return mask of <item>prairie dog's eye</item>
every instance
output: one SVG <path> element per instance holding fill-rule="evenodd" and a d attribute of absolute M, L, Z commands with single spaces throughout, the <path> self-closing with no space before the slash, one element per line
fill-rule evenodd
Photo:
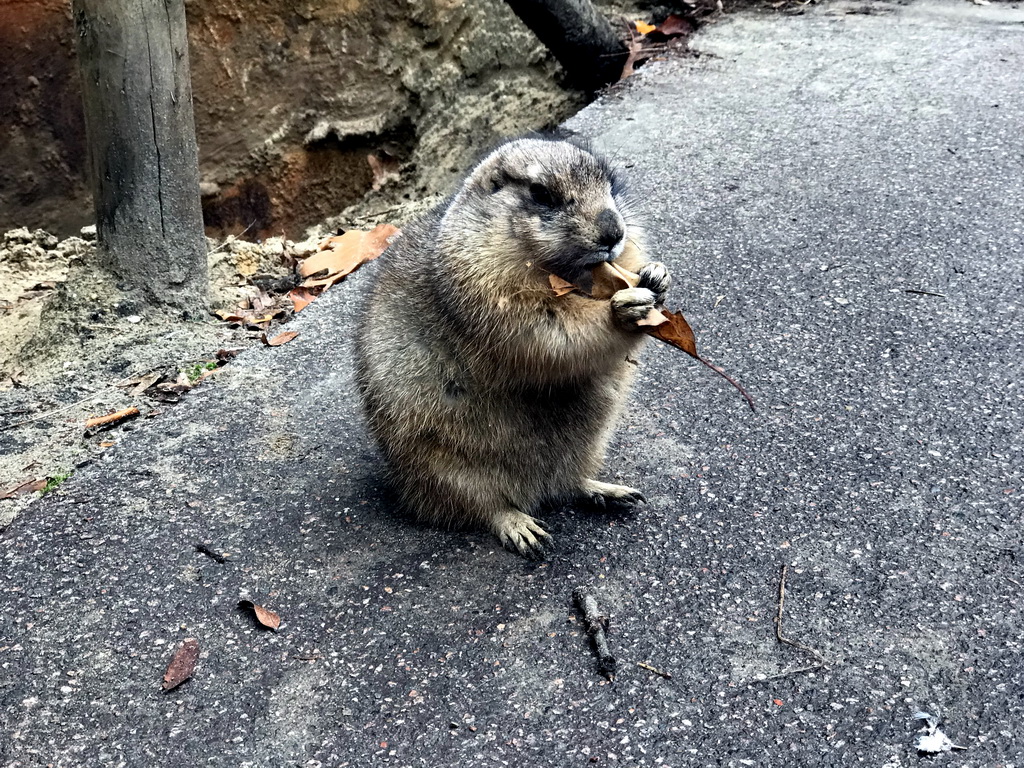
<path fill-rule="evenodd" d="M 556 207 L 558 203 L 553 193 L 546 187 L 542 184 L 536 182 L 529 185 L 529 192 L 533 201 L 540 206 L 551 208 Z"/>

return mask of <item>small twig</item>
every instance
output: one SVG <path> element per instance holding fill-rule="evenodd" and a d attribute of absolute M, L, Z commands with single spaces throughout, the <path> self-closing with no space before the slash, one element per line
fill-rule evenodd
<path fill-rule="evenodd" d="M 776 631 L 776 637 L 779 642 L 809 653 L 817 660 L 817 668 L 826 666 L 825 659 L 819 651 L 804 644 L 787 638 L 783 632 L 783 613 L 785 597 L 785 585 L 788 569 L 788 565 L 783 564 L 781 568 L 778 596 L 778 609 L 775 621 Z M 797 671 L 808 671 L 806 670 L 795 670 L 783 674 L 791 674 Z"/>
<path fill-rule="evenodd" d="M 637 666 L 643 669 L 647 670 L 664 678 L 670 680 L 672 679 L 672 674 L 658 669 L 646 663 L 642 662 L 637 662 Z"/>
<path fill-rule="evenodd" d="M 610 681 L 614 681 L 616 666 L 616 661 L 609 648 L 606 635 L 608 624 L 608 618 L 600 614 L 595 597 L 578 586 L 573 592 L 573 599 L 578 609 L 582 612 L 587 633 L 590 637 L 598 663 L 598 672 Z"/>
<path fill-rule="evenodd" d="M 109 388 L 104 389 L 94 393 L 80 400 L 54 410 L 43 413 L 21 421 L 6 425 L 0 426 L 0 431 L 14 428 L 47 418 L 72 409 L 85 404 L 93 400 L 106 393 Z"/>
<path fill-rule="evenodd" d="M 810 666 L 801 667 L 785 671 L 762 678 L 751 680 L 744 683 L 746 685 L 752 685 L 761 684 L 774 681 L 788 677 L 800 674 L 817 671 L 823 668 L 823 664 L 816 663 Z"/>
<path fill-rule="evenodd" d="M 228 235 L 223 242 L 209 250 L 207 256 L 212 255 L 218 252 L 231 242 L 234 242 L 243 236 L 255 225 L 256 221 L 254 220 L 244 229 L 238 235 Z"/>
<path fill-rule="evenodd" d="M 90 429 L 108 426 L 118 423 L 128 418 L 137 416 L 141 413 L 135 406 L 102 416 L 89 419 L 85 422 L 85 428 Z"/>
<path fill-rule="evenodd" d="M 195 546 L 196 551 L 209 557 L 220 564 L 224 564 L 228 562 L 228 558 L 224 555 L 217 553 L 202 543 L 196 543 Z"/>
<path fill-rule="evenodd" d="M 917 289 L 904 289 L 905 293 L 937 297 L 946 298 L 946 295 L 940 293 Z"/>

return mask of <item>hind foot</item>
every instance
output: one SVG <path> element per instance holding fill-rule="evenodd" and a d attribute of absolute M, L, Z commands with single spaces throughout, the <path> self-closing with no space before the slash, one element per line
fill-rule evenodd
<path fill-rule="evenodd" d="M 580 492 L 580 500 L 586 505 L 597 511 L 606 511 L 618 512 L 627 510 L 646 499 L 640 491 L 630 487 L 605 483 L 594 480 L 584 480 Z"/>
<path fill-rule="evenodd" d="M 491 529 L 501 542 L 504 547 L 532 559 L 539 559 L 545 555 L 545 546 L 551 542 L 551 536 L 544 530 L 536 519 L 529 515 L 514 509 L 509 509 L 496 513 L 493 517 L 491 523 Z"/>

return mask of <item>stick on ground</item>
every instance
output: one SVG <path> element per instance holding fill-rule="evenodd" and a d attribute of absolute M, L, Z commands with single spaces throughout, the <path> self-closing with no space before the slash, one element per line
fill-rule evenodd
<path fill-rule="evenodd" d="M 783 632 L 783 612 L 785 597 L 785 586 L 788 569 L 788 565 L 782 565 L 781 569 L 778 596 L 778 609 L 775 621 L 776 629 L 776 637 L 779 642 L 804 651 L 810 653 L 816 660 L 818 664 L 814 667 L 808 668 L 808 670 L 827 666 L 824 658 L 820 652 L 815 649 L 797 641 L 792 640 L 786 637 Z"/>
<path fill-rule="evenodd" d="M 672 680 L 672 674 L 664 671 L 644 662 L 637 662 L 637 666 L 669 680 Z"/>
<path fill-rule="evenodd" d="M 598 672 L 610 681 L 614 680 L 616 668 L 616 661 L 609 648 L 606 635 L 606 630 L 608 626 L 608 618 L 600 613 L 594 596 L 582 588 L 577 587 L 573 592 L 573 598 L 576 605 L 583 615 L 585 627 L 593 645 L 594 653 L 598 660 Z"/>

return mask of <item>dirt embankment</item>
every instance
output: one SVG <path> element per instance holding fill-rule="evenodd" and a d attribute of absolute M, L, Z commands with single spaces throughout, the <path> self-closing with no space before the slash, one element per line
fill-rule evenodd
<path fill-rule="evenodd" d="M 445 190 L 478 151 L 504 136 L 557 124 L 582 104 L 581 94 L 559 87 L 557 66 L 504 3 L 487 0 L 422 0 L 400 4 L 385 0 L 337 0 L 307 4 L 272 0 L 242 4 L 234 0 L 195 0 L 187 4 L 191 63 L 205 215 L 211 236 L 246 230 L 249 237 L 301 236 L 304 229 L 371 195 L 383 209 L 404 199 Z M 85 182 L 85 144 L 70 10 L 64 2 L 29 0 L 0 6 L 0 45 L 11 54 L 0 58 L 0 231 L 23 225 L 69 236 L 91 221 L 91 204 Z"/>

